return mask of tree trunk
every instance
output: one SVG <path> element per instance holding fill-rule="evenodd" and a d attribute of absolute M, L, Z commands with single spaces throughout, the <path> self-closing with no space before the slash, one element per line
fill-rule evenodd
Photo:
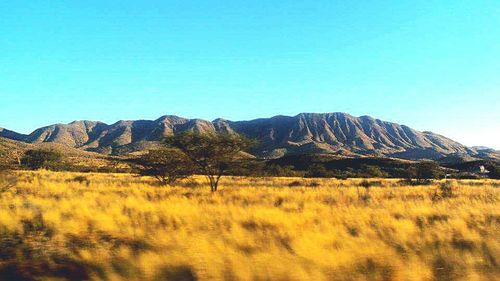
<path fill-rule="evenodd" d="M 211 190 L 211 192 L 215 192 L 217 190 L 217 186 L 213 176 L 211 175 L 206 176 L 209 178 L 209 182 Z"/>
<path fill-rule="evenodd" d="M 217 191 L 219 182 L 222 176 L 222 174 L 218 174 L 220 175 L 217 175 L 217 177 L 215 181 L 215 191 Z"/>

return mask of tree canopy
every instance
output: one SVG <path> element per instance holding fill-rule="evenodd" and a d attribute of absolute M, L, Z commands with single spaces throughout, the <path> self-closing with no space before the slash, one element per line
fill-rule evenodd
<path fill-rule="evenodd" d="M 193 174 L 194 170 L 191 161 L 183 153 L 176 149 L 172 149 L 162 148 L 163 149 L 151 150 L 140 159 L 138 164 L 141 166 L 140 173 L 143 176 L 151 176 L 157 179 L 162 185 L 169 185 L 173 184 L 178 180 L 185 178 Z"/>

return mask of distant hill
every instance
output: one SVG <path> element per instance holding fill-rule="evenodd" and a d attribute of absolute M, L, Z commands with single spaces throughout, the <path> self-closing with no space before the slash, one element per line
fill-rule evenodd
<path fill-rule="evenodd" d="M 117 157 L 110 157 L 106 155 L 90 152 L 75 148 L 70 147 L 62 144 L 46 142 L 47 143 L 37 143 L 33 144 L 14 140 L 3 137 L 0 137 L 0 151 L 3 152 L 2 157 L 0 160 L 0 165 L 5 164 L 18 165 L 23 154 L 28 150 L 36 149 L 51 150 L 55 150 L 64 154 L 66 163 L 80 167 L 80 170 L 95 170 L 101 167 L 111 167 L 115 162 L 121 159 Z"/>
<path fill-rule="evenodd" d="M 87 151 L 119 155 L 141 152 L 157 145 L 164 136 L 190 131 L 201 133 L 238 133 L 259 141 L 259 145 L 251 151 L 254 155 L 265 158 L 278 158 L 288 154 L 328 154 L 349 157 L 369 156 L 374 157 L 390 157 L 404 159 L 429 159 L 438 160 L 458 155 L 468 160 L 498 158 L 498 152 L 489 150 L 469 148 L 444 136 L 430 132 L 421 132 L 403 125 L 384 121 L 367 116 L 355 117 L 345 113 L 303 113 L 295 116 L 278 116 L 247 121 L 232 121 L 221 119 L 210 121 L 198 119 L 188 119 L 171 115 L 167 115 L 155 120 L 120 121 L 109 125 L 101 122 L 89 121 L 76 121 L 69 124 L 57 124 L 40 128 L 28 135 L 19 134 L 5 129 L 0 129 L 0 136 L 32 144 L 53 143 Z"/>

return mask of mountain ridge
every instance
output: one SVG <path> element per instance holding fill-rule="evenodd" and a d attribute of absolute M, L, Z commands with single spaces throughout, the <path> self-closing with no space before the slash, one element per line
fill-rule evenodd
<path fill-rule="evenodd" d="M 420 132 L 405 125 L 381 120 L 367 115 L 356 117 L 346 113 L 335 112 L 333 113 L 303 113 L 293 116 L 278 115 L 268 118 L 261 118 L 243 121 L 234 121 L 218 118 L 212 121 L 185 118 L 174 115 L 165 115 L 153 120 L 120 120 L 110 125 L 99 121 L 79 120 L 66 124 L 55 124 L 39 128 L 27 135 L 0 128 L 0 137 L 31 143 L 56 143 L 83 150 L 105 154 L 125 154 L 145 150 L 156 145 L 163 137 L 188 131 L 200 133 L 239 133 L 260 142 L 251 152 L 257 156 L 265 158 L 278 158 L 287 154 L 332 154 L 350 157 L 373 156 L 390 157 L 406 159 L 430 159 L 437 160 L 454 155 L 462 155 L 481 158 L 498 157 L 498 152 L 470 148 L 446 137 L 429 131 Z"/>

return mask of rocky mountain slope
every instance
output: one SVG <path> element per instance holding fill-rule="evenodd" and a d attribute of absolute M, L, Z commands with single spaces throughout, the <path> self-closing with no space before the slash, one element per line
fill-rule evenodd
<path fill-rule="evenodd" d="M 17 140 L 21 141 L 26 139 L 27 136 L 19 133 L 2 128 L 0 128 L 0 137 L 8 138 L 9 139 L 13 140 Z"/>
<path fill-rule="evenodd" d="M 488 157 L 484 152 L 469 148 L 443 136 L 430 132 L 421 132 L 399 124 L 384 121 L 367 116 L 355 117 L 345 113 L 328 113 L 324 114 L 305 113 L 295 116 L 279 116 L 248 121 L 232 121 L 221 119 L 210 121 L 198 119 L 189 119 L 168 115 L 155 120 L 120 121 L 110 125 L 101 122 L 87 121 L 76 121 L 69 124 L 58 124 L 40 128 L 27 136 L 3 129 L 0 130 L 0 136 L 29 143 L 56 143 L 79 149 L 107 154 L 125 154 L 145 150 L 158 143 L 162 137 L 187 131 L 202 133 L 238 133 L 259 141 L 259 145 L 254 148 L 252 152 L 260 157 L 275 158 L 291 153 L 323 153 L 347 156 L 378 156 L 408 159 L 438 159 L 455 155 L 465 155 L 473 158 L 477 156 Z"/>

